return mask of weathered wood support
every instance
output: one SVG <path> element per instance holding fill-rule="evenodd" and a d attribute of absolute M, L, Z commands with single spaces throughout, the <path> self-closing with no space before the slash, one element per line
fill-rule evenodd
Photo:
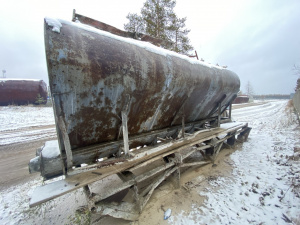
<path fill-rule="evenodd" d="M 199 166 L 203 166 L 208 164 L 212 162 L 206 161 L 199 161 L 201 162 L 186 163 L 181 164 L 180 167 L 184 167 Z"/>
<path fill-rule="evenodd" d="M 92 195 L 92 191 L 91 193 L 90 189 L 88 185 L 86 185 L 83 187 L 83 191 L 87 200 L 88 205 L 87 206 L 89 210 L 92 210 L 95 206 L 95 202 L 91 199 Z"/>
<path fill-rule="evenodd" d="M 247 141 L 249 134 L 251 130 L 251 128 L 247 127 L 246 126 L 244 130 L 243 128 L 243 131 L 239 134 L 237 138 L 238 140 L 243 142 L 246 141 Z"/>
<path fill-rule="evenodd" d="M 173 178 L 174 176 L 175 189 L 180 189 L 181 184 L 180 183 L 181 174 L 180 170 L 180 166 L 176 169 L 178 170 L 175 170 L 174 174 Z"/>
<path fill-rule="evenodd" d="M 180 180 L 181 174 L 180 169 L 183 162 L 183 157 L 187 157 L 186 155 L 184 156 L 183 155 L 179 153 L 175 153 L 175 158 L 173 160 L 176 166 L 177 166 L 177 170 L 173 173 L 173 181 L 175 185 L 174 185 L 176 189 L 179 189 L 180 187 Z M 195 150 L 192 151 L 195 152 Z"/>
<path fill-rule="evenodd" d="M 231 121 L 232 109 L 232 101 L 229 105 L 229 116 L 228 116 Z"/>
<path fill-rule="evenodd" d="M 124 153 L 126 157 L 129 153 L 129 148 L 128 133 L 127 120 L 127 116 L 126 112 L 122 111 L 122 123 L 123 133 L 124 149 Z"/>
<path fill-rule="evenodd" d="M 222 103 L 221 105 L 222 101 L 221 101 L 218 106 L 218 114 L 217 127 L 220 127 L 221 121 L 221 111 Z"/>
<path fill-rule="evenodd" d="M 223 145 L 223 142 L 218 143 L 215 147 L 214 145 L 214 152 L 212 158 L 212 163 L 215 164 L 215 159 L 216 161 L 217 156 L 219 153 Z"/>
<path fill-rule="evenodd" d="M 58 125 L 61 131 L 63 138 L 64 142 L 64 146 L 66 154 L 66 161 L 67 165 L 66 165 L 68 169 L 73 167 L 73 158 L 72 153 L 71 146 L 68 134 L 67 133 L 66 126 L 63 120 L 63 118 L 64 117 L 60 116 L 58 118 Z"/>
<path fill-rule="evenodd" d="M 147 195 L 143 198 L 141 200 L 140 209 L 142 210 L 145 206 L 149 200 L 153 193 L 153 192 L 157 186 L 173 173 L 175 171 L 179 168 L 175 167 L 173 168 L 172 168 L 168 170 L 156 180 L 157 181 L 153 183 L 150 190 Z"/>
<path fill-rule="evenodd" d="M 135 202 L 139 212 L 142 212 L 141 203 L 139 192 L 138 186 L 137 181 L 133 187 L 134 195 Z"/>
<path fill-rule="evenodd" d="M 185 135 L 185 118 L 183 114 L 182 116 L 182 136 L 184 139 Z"/>
<path fill-rule="evenodd" d="M 227 139 L 227 144 L 233 146 L 234 146 L 236 141 L 235 132 L 234 132 L 230 134 L 231 137 Z"/>

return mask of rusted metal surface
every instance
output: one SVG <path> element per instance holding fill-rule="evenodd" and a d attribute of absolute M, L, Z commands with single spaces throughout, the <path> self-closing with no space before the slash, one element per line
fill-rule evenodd
<path fill-rule="evenodd" d="M 211 67 L 201 64 L 198 60 L 193 62 L 177 54 L 161 50 L 156 47 L 142 47 L 139 41 L 128 42 L 124 38 L 109 36 L 93 30 L 92 31 L 79 24 L 61 21 L 62 26 L 59 33 L 52 31 L 52 27 L 45 24 L 45 42 L 49 80 L 55 106 L 55 113 L 64 119 L 72 150 L 83 147 L 105 142 L 116 141 L 121 123 L 121 112 L 128 107 L 128 127 L 129 137 L 135 135 L 154 130 L 162 129 L 181 124 L 181 115 L 184 114 L 186 123 L 203 119 L 217 115 L 218 104 L 222 100 L 222 110 L 223 112 L 239 89 L 240 83 L 237 75 L 228 70 L 217 67 Z M 62 136 L 58 128 L 60 143 L 63 143 Z"/>
<path fill-rule="evenodd" d="M 245 95 L 240 95 L 242 96 L 237 96 L 233 102 L 233 104 L 237 104 L 248 103 L 249 101 L 249 96 Z"/>
<path fill-rule="evenodd" d="M 47 86 L 45 82 L 41 80 L 18 79 L 0 79 L 0 104 L 1 106 L 10 105 L 16 105 L 35 104 L 39 95 L 45 100 L 44 104 L 47 100 Z"/>

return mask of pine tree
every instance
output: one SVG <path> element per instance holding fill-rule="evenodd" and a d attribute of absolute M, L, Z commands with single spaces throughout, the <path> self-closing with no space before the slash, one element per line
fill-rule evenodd
<path fill-rule="evenodd" d="M 129 21 L 129 23 L 125 24 L 124 23 L 124 28 L 126 31 L 140 33 L 145 33 L 145 26 L 142 17 L 135 13 L 129 13 L 126 17 Z"/>
<path fill-rule="evenodd" d="M 169 41 L 166 32 L 169 28 L 171 24 L 171 19 L 175 16 L 174 9 L 176 2 L 171 0 L 147 0 L 144 4 L 143 8 L 141 10 L 141 14 L 146 26 L 146 33 L 150 35 L 151 36 L 162 39 L 162 40 Z"/>
<path fill-rule="evenodd" d="M 46 103 L 46 99 L 45 101 L 44 99 L 39 93 L 36 98 L 35 104 L 36 103 L 38 105 L 45 104 Z"/>
<path fill-rule="evenodd" d="M 172 40 L 174 40 L 174 45 L 172 50 L 179 53 L 188 54 L 189 51 L 193 50 L 193 47 L 191 46 L 189 38 L 187 36 L 190 31 L 191 30 L 185 29 L 185 25 L 186 17 L 184 18 L 179 18 L 175 17 L 172 22 L 172 24 L 170 27 L 171 32 L 170 32 L 172 36 Z"/>
<path fill-rule="evenodd" d="M 129 23 L 125 24 L 124 27 L 125 30 L 133 32 L 139 32 L 142 30 L 148 35 L 163 40 L 161 47 L 178 52 L 179 53 L 186 54 L 193 49 L 187 36 L 190 31 L 191 30 L 185 29 L 186 18 L 178 18 L 174 12 L 174 8 L 176 5 L 176 0 L 146 0 L 141 11 L 141 16 L 134 14 L 129 13 L 126 18 L 129 19 Z M 136 27 L 143 27 L 143 29 L 138 30 Z"/>

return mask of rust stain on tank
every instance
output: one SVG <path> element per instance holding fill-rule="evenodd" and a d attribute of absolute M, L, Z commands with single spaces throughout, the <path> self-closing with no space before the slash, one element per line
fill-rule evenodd
<path fill-rule="evenodd" d="M 166 128 L 181 124 L 181 116 L 185 115 L 186 123 L 204 119 L 217 114 L 213 111 L 223 97 L 222 105 L 224 109 L 239 90 L 240 83 L 237 75 L 226 69 L 213 67 L 184 57 L 175 53 L 167 52 L 149 44 L 145 45 L 140 42 L 119 37 L 100 31 L 85 29 L 74 23 L 66 23 L 62 22 L 61 33 L 55 33 L 45 25 L 45 41 L 50 87 L 54 95 L 56 114 L 64 116 L 72 149 L 105 142 L 116 141 L 121 123 L 121 112 L 125 110 L 128 114 L 128 126 L 129 136 L 135 135 L 154 130 Z"/>

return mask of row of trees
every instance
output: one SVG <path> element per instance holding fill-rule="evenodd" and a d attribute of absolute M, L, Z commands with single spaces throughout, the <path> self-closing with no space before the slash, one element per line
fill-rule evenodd
<path fill-rule="evenodd" d="M 143 33 L 159 39 L 163 40 L 163 43 L 161 47 L 183 54 L 188 54 L 193 48 L 187 35 L 189 34 L 190 30 L 186 28 L 185 21 L 186 23 L 186 18 L 179 18 L 174 11 L 174 7 L 176 6 L 176 0 L 146 0 L 141 10 L 140 14 L 134 13 L 129 13 L 126 18 L 130 21 L 124 25 L 124 29 L 127 31 L 139 33 Z"/>

